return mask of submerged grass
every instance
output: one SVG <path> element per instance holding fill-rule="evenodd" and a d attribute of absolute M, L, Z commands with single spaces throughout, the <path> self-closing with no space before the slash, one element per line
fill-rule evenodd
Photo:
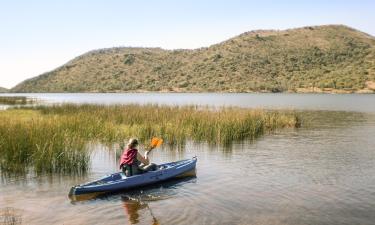
<path fill-rule="evenodd" d="M 161 136 L 169 146 L 183 146 L 186 140 L 201 141 L 213 144 L 229 145 L 234 141 L 256 138 L 266 132 L 285 127 L 299 127 L 299 117 L 293 112 L 270 111 L 234 108 L 226 108 L 214 109 L 206 107 L 190 106 L 177 107 L 152 105 L 119 105 L 111 106 L 89 105 L 69 105 L 41 106 L 27 107 L 22 108 L 5 110 L 0 112 L 0 162 L 1 170 L 14 171 L 21 171 L 30 166 L 37 172 L 65 172 L 84 171 L 89 167 L 90 151 L 86 148 L 86 144 L 91 141 L 97 141 L 108 144 L 121 142 L 130 137 L 137 137 L 143 142 L 154 136 Z"/>

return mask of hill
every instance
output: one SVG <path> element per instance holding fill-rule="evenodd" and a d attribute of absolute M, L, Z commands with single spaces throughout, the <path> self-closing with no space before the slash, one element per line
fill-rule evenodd
<path fill-rule="evenodd" d="M 247 32 L 223 42 L 204 48 L 189 50 L 165 50 L 158 48 L 128 48 L 124 47 L 95 50 L 82 55 L 70 61 L 59 68 L 23 82 L 12 89 L 13 92 L 120 92 L 139 91 L 214 92 L 280 92 L 284 91 L 301 92 L 320 91 L 331 92 L 373 92 L 375 84 L 375 38 L 369 35 L 343 25 L 327 25 L 325 26 L 306 27 L 281 31 L 269 30 L 263 30 Z"/>
<path fill-rule="evenodd" d="M 5 88 L 1 87 L 0 88 L 0 93 L 4 93 L 9 92 L 9 90 Z"/>

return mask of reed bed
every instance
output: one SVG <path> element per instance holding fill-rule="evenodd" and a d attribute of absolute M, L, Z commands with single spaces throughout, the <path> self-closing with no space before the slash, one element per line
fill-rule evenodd
<path fill-rule="evenodd" d="M 21 172 L 25 172 L 31 165 L 36 173 L 47 172 L 66 172 L 70 173 L 88 169 L 89 153 L 85 148 L 85 140 L 67 128 L 66 122 L 62 118 L 56 117 L 42 118 L 38 112 L 21 110 L 8 110 L 0 113 L 0 167 L 2 171 Z"/>
<path fill-rule="evenodd" d="M 32 103 L 35 101 L 34 99 L 23 96 L 0 96 L 0 104 L 11 105 L 23 105 L 27 104 Z"/>
<path fill-rule="evenodd" d="M 190 106 L 177 107 L 152 105 L 116 105 L 112 106 L 92 105 L 77 105 L 67 104 L 65 105 L 25 107 L 15 109 L 11 109 L 0 112 L 0 165 L 2 170 L 17 171 L 32 166 L 36 172 L 65 172 L 84 171 L 88 168 L 90 156 L 90 150 L 86 148 L 88 142 L 97 141 L 108 144 L 119 143 L 130 137 L 137 137 L 143 142 L 154 136 L 162 137 L 168 146 L 183 146 L 187 139 L 199 142 L 206 142 L 212 144 L 229 145 L 234 141 L 257 138 L 266 132 L 271 132 L 279 128 L 299 126 L 299 117 L 293 112 L 256 110 L 236 108 L 226 108 L 214 109 L 206 107 Z"/>

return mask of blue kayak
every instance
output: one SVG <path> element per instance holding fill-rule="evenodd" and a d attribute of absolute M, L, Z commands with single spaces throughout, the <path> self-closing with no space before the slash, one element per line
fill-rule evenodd
<path fill-rule="evenodd" d="M 103 193 L 114 192 L 122 190 L 130 189 L 159 182 L 174 178 L 180 177 L 187 173 L 195 170 L 197 159 L 195 156 L 194 158 L 190 159 L 167 163 L 159 165 L 157 170 L 144 173 L 139 175 L 135 175 L 130 177 L 126 177 L 122 172 L 115 173 L 104 177 L 98 180 L 83 184 L 72 187 L 69 194 L 70 196 L 75 195 L 87 194 L 94 193 Z"/>

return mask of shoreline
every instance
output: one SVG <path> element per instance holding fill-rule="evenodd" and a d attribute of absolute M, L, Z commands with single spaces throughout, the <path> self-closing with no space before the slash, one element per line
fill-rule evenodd
<path fill-rule="evenodd" d="M 287 93 L 294 94 L 375 94 L 375 90 L 364 88 L 366 89 L 352 90 L 333 89 L 329 88 L 325 89 L 315 88 L 299 88 L 296 90 L 290 90 L 277 92 L 273 91 L 265 91 L 267 90 L 261 91 L 230 91 L 232 90 L 226 91 L 196 91 L 174 90 L 172 91 L 168 90 L 155 91 L 143 90 L 121 91 L 108 91 L 104 92 L 100 91 L 75 92 L 6 92 L 0 93 L 0 95 L 5 94 L 5 95 L 12 94 L 70 94 L 86 94 L 95 93 L 112 94 L 141 93 L 198 93 L 196 94 L 203 93 L 216 93 L 220 94 L 225 93 L 233 93 L 244 94 L 242 93 L 260 94 L 264 93 L 271 94 L 269 93 L 276 94 L 283 94 Z"/>

